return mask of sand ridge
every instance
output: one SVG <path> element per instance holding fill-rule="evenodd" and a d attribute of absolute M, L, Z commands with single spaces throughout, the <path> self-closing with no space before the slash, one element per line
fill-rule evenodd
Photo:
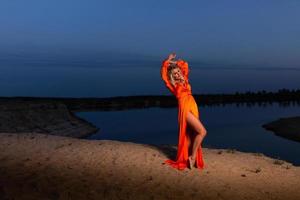
<path fill-rule="evenodd" d="M 194 169 L 176 170 L 162 163 L 167 158 L 176 158 L 176 146 L 164 145 L 159 146 L 109 140 L 90 140 L 43 134 L 31 133 L 14 134 L 10 133 L 0 133 L 0 196 L 4 199 L 129 199 L 267 199 L 300 199 L 300 168 L 287 162 L 273 159 L 260 154 L 252 153 L 247 153 L 226 149 L 215 149 L 203 148 L 203 153 L 205 164 L 205 170 Z"/>

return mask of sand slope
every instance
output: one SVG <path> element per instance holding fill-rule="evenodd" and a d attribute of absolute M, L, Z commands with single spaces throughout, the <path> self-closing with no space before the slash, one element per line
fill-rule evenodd
<path fill-rule="evenodd" d="M 89 135 L 98 131 L 99 129 L 89 122 L 77 116 L 72 112 L 68 108 L 66 105 L 58 101 L 48 100 L 47 99 L 43 100 L 18 100 L 13 98 L 6 101 L 0 98 L 0 133 L 26 133 L 31 132 L 63 136 L 74 137 L 79 138 L 83 138 Z"/>
<path fill-rule="evenodd" d="M 273 131 L 276 135 L 295 141 L 300 142 L 300 116 L 296 116 L 292 117 L 283 117 L 271 122 L 263 124 L 262 127 L 263 127 L 268 130 Z"/>
<path fill-rule="evenodd" d="M 165 159 L 176 157 L 176 147 L 166 146 L 154 146 L 124 142 L 106 140 L 94 141 L 59 136 L 29 133 L 19 134 L 2 133 L 0 137 L 0 199 L 129 199 L 250 199 L 300 199 L 300 168 L 285 162 L 277 161 L 259 154 L 244 153 L 235 151 L 202 148 L 206 165 L 203 171 L 196 169 L 179 171 L 162 164 Z"/>

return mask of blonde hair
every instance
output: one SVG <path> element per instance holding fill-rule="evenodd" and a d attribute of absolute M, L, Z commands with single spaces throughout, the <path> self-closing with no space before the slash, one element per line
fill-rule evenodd
<path fill-rule="evenodd" d="M 175 86 L 175 80 L 173 76 L 172 70 L 178 68 L 180 68 L 175 64 L 171 64 L 168 69 L 168 77 L 172 85 Z"/>

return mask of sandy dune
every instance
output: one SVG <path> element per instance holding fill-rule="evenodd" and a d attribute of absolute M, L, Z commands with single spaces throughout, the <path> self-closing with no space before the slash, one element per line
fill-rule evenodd
<path fill-rule="evenodd" d="M 300 142 L 300 116 L 295 116 L 293 117 L 286 117 L 278 118 L 280 119 L 261 125 L 266 129 L 272 131 L 277 135 L 294 141 Z"/>
<path fill-rule="evenodd" d="M 76 116 L 72 111 L 70 111 L 66 105 L 58 101 L 48 100 L 28 100 L 30 101 L 18 100 L 13 98 L 9 98 L 5 101 L 0 96 L 0 133 L 26 133 L 30 132 L 63 136 L 74 137 L 79 138 L 83 138 L 97 132 L 99 129 L 89 122 Z"/>
<path fill-rule="evenodd" d="M 136 199 L 247 199 L 300 199 L 300 167 L 296 167 L 286 162 L 272 159 L 260 154 L 246 153 L 228 150 L 202 148 L 206 165 L 204 170 L 195 169 L 179 171 L 162 164 L 165 159 L 176 157 L 176 146 L 155 146 L 125 142 L 105 140 L 96 141 L 51 135 L 28 133 L 20 134 L 0 133 L 0 199 Z"/>

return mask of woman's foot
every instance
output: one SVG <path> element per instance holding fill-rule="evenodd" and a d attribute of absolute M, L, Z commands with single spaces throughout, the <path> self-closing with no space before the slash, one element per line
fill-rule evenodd
<path fill-rule="evenodd" d="M 191 156 L 188 157 L 189 163 L 189 165 L 190 169 L 194 168 L 195 163 L 195 159 L 191 158 L 193 157 Z"/>

